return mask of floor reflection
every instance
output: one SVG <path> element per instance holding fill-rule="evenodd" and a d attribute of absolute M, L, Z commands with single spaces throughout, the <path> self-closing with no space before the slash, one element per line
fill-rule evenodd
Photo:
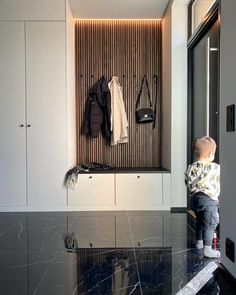
<path fill-rule="evenodd" d="M 0 295 L 6 295 L 16 294 L 21 295 L 41 294 L 45 295 L 90 294 L 103 295 L 110 294 L 114 295 L 135 294 L 176 294 L 210 262 L 193 248 L 194 234 L 194 221 L 188 213 L 153 212 L 86 212 L 22 213 L 0 213 L 0 266 L 1 270 L 0 283 Z"/>

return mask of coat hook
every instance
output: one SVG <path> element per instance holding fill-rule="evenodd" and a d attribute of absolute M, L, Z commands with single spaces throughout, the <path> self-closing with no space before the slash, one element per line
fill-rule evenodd
<path fill-rule="evenodd" d="M 152 78 L 156 78 L 157 80 L 158 76 L 156 74 L 152 76 L 154 77 Z"/>

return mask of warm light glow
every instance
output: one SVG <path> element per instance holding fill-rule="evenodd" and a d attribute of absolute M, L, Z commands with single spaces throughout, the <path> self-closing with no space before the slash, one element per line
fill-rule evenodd
<path fill-rule="evenodd" d="M 161 21 L 164 19 L 91 19 L 93 18 L 89 19 L 86 19 L 74 18 L 75 21 Z"/>

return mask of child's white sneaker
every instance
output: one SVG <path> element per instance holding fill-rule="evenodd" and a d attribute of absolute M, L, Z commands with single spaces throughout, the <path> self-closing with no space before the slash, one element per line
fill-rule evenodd
<path fill-rule="evenodd" d="M 220 258 L 220 251 L 216 250 L 213 250 L 211 246 L 204 246 L 204 250 L 203 252 L 205 257 L 212 258 Z"/>
<path fill-rule="evenodd" d="M 195 245 L 197 249 L 203 249 L 203 240 L 197 240 Z"/>

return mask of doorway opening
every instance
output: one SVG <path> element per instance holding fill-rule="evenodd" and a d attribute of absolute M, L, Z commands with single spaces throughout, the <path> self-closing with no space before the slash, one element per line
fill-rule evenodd
<path fill-rule="evenodd" d="M 194 139 L 205 136 L 209 136 L 213 138 L 217 144 L 217 148 L 214 161 L 219 164 L 219 140 L 220 102 L 220 91 L 219 87 L 220 73 L 220 26 L 219 1 L 215 1 L 215 2 L 194 34 L 189 40 L 188 45 L 188 135 L 187 160 L 188 164 L 194 162 L 194 157 L 192 151 L 192 143 Z M 219 239 L 220 235 L 219 225 L 216 230 Z M 190 207 L 190 198 L 187 198 L 187 203 L 189 209 Z M 195 2 L 193 0 L 190 6 Z"/>
<path fill-rule="evenodd" d="M 188 164 L 194 161 L 191 147 L 194 139 L 204 136 L 211 136 L 216 141 L 217 147 L 219 147 L 219 81 L 220 57 L 220 53 L 219 49 L 220 45 L 220 22 L 218 5 L 215 5 L 212 9 L 208 18 L 201 25 L 199 29 L 190 39 L 188 45 L 188 72 L 189 76 L 188 83 L 188 159 Z M 215 162 L 219 163 L 219 148 L 216 150 Z"/>

